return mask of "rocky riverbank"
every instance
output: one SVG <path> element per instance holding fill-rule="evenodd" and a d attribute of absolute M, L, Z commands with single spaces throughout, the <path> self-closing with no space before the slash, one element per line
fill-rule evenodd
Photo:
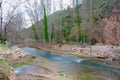
<path fill-rule="evenodd" d="M 1 52 L 1 57 L 3 57 L 5 61 L 5 64 L 7 61 L 7 65 L 9 68 L 9 70 L 5 69 L 6 70 L 8 71 L 5 75 L 1 76 L 3 75 L 1 73 L 3 73 L 5 72 L 3 71 L 4 69 L 1 69 L 2 70 L 0 74 L 0 80 L 39 80 L 37 79 L 42 80 L 72 80 L 72 78 L 68 76 L 60 76 L 59 71 L 58 73 L 57 69 L 54 64 L 46 60 L 41 58 L 37 58 L 23 51 L 19 48 L 16 46 L 15 46 L 10 49 L 2 53 Z M 24 66 L 22 67 L 28 67 L 28 70 L 24 73 L 21 74 L 16 72 L 15 74 L 15 70 L 11 67 L 17 68 L 16 69 L 20 67 Z M 1 65 L 0 67 L 1 68 Z M 4 78 L 6 79 L 3 79 Z"/>
<path fill-rule="evenodd" d="M 19 67 L 23 65 L 27 65 L 25 64 L 28 63 L 32 62 L 32 58 L 35 58 L 30 55 L 27 55 L 26 52 L 22 51 L 21 49 L 16 46 L 15 46 L 13 47 L 12 48 L 7 50 L 8 51 L 4 51 L 1 47 L 0 54 L 0 58 L 1 56 L 0 61 L 0 80 L 19 80 L 17 78 L 17 74 L 16 76 L 15 71 L 13 67 Z"/>
<path fill-rule="evenodd" d="M 23 46 L 21 47 L 25 46 L 29 46 L 43 50 L 48 51 L 56 52 L 61 53 L 65 53 L 69 54 L 68 53 L 79 56 L 86 57 L 90 57 L 99 58 L 111 61 L 120 60 L 120 46 L 107 45 L 101 44 L 91 45 L 93 46 L 87 45 L 77 45 L 63 44 L 42 44 L 42 45 L 35 43 L 31 44 L 33 43 L 27 43 L 27 45 L 23 44 L 19 45 L 20 47 Z"/>
<path fill-rule="evenodd" d="M 43 46 L 38 46 L 37 48 L 42 50 L 56 52 L 62 53 L 71 54 L 84 57 L 96 58 L 105 60 L 111 63 L 113 61 L 118 61 L 120 65 L 120 60 L 119 62 L 120 58 L 120 46 L 116 46 L 106 45 L 99 45 L 89 46 L 82 48 L 84 47 L 78 46 L 76 48 L 76 45 L 71 45 L 63 44 L 65 45 L 57 44 L 59 45 L 55 45 Z"/>

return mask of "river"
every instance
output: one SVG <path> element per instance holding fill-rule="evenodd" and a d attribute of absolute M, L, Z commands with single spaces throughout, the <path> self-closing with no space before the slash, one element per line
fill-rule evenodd
<path fill-rule="evenodd" d="M 104 62 L 96 60 L 84 58 L 82 58 L 72 55 L 62 54 L 50 52 L 42 51 L 38 50 L 34 48 L 26 47 L 22 48 L 20 48 L 24 51 L 28 52 L 28 54 L 31 54 L 37 57 L 41 57 L 50 61 L 51 61 L 56 64 L 56 65 L 60 72 L 66 73 L 67 74 L 76 76 L 76 78 L 80 78 L 77 80 L 87 80 L 88 77 L 88 80 L 120 80 L 120 68 L 113 67 L 104 63 Z M 27 67 L 21 67 L 16 69 L 16 73 L 24 73 L 27 69 L 31 67 L 30 65 Z"/>

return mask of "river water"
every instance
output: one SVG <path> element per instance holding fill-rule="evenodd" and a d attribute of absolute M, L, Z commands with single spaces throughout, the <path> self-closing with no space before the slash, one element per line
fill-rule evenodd
<path fill-rule="evenodd" d="M 112 67 L 108 65 L 101 61 L 90 59 L 81 58 L 73 55 L 62 54 L 50 52 L 42 51 L 35 49 L 36 48 L 24 47 L 26 48 L 22 48 L 22 50 L 28 52 L 28 54 L 31 54 L 37 57 L 41 57 L 50 61 L 51 61 L 56 64 L 58 69 L 59 69 L 60 72 L 67 74 L 73 75 L 75 76 L 75 80 L 120 80 L 120 68 Z M 21 67 L 17 69 L 16 68 L 16 73 L 24 73 L 29 67 L 30 69 L 30 65 L 27 67 Z"/>

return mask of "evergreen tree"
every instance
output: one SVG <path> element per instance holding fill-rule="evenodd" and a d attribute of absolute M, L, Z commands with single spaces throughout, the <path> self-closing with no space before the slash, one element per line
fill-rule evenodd
<path fill-rule="evenodd" d="M 44 5 L 44 16 L 43 20 L 44 30 L 44 38 L 45 42 L 47 42 L 48 44 L 49 40 L 48 29 L 48 21 L 47 20 L 46 9 Z"/>

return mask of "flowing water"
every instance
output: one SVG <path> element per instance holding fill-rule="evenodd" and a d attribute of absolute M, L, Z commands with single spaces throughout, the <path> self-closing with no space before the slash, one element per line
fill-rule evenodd
<path fill-rule="evenodd" d="M 56 64 L 58 69 L 59 69 L 59 71 L 66 74 L 70 74 L 70 75 L 74 76 L 74 80 L 120 80 L 120 68 L 112 67 L 108 65 L 101 61 L 94 60 L 82 58 L 80 58 L 76 56 L 64 54 L 60 54 L 51 52 L 41 51 L 34 48 L 24 47 L 26 48 L 23 48 L 21 49 L 37 57 L 41 57 L 53 62 L 54 63 Z M 29 70 L 32 66 L 29 65 L 28 67 L 23 67 L 16 69 L 16 73 L 24 73 L 29 67 Z"/>

